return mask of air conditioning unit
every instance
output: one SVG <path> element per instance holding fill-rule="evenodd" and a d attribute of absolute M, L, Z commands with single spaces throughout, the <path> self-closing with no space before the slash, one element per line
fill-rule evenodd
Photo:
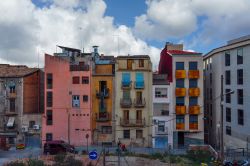
<path fill-rule="evenodd" d="M 39 130 L 40 128 L 40 126 L 38 125 L 33 125 L 33 129 L 35 130 Z"/>
<path fill-rule="evenodd" d="M 28 132 L 28 126 L 22 126 L 22 132 Z"/>

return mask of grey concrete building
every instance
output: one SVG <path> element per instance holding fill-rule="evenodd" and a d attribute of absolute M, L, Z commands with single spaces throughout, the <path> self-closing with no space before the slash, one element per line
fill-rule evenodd
<path fill-rule="evenodd" d="M 250 106 L 250 88 L 248 84 L 250 80 L 250 73 L 247 72 L 250 68 L 250 35 L 235 39 L 227 42 L 227 44 L 221 47 L 212 50 L 204 56 L 204 93 L 205 121 L 205 142 L 211 144 L 214 148 L 219 148 L 221 144 L 224 150 L 232 148 L 246 148 L 248 145 L 247 141 L 250 135 L 250 112 L 247 110 Z M 223 142 L 221 139 L 222 136 Z"/>

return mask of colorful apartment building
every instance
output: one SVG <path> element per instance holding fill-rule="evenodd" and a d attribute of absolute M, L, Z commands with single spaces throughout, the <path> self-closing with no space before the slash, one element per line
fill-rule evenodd
<path fill-rule="evenodd" d="M 172 105 L 172 84 L 168 79 L 168 78 L 167 74 L 162 74 L 154 73 L 153 76 L 153 83 L 152 88 L 153 102 L 152 106 L 153 114 L 153 119 L 154 125 L 152 129 L 153 145 L 154 148 L 163 148 L 167 149 L 172 148 L 173 144 L 173 123 L 174 113 Z"/>
<path fill-rule="evenodd" d="M 42 144 L 46 141 L 53 140 L 62 140 L 76 146 L 86 145 L 86 144 L 91 142 L 92 137 L 91 130 L 91 67 L 90 62 L 91 54 L 85 53 L 81 53 L 81 51 L 77 49 L 59 46 L 63 51 L 60 53 L 56 53 L 52 56 L 45 53 L 45 109 L 42 121 Z"/>
<path fill-rule="evenodd" d="M 35 133 L 37 142 L 36 146 L 39 146 L 41 122 L 42 115 L 43 109 L 43 72 L 37 68 L 28 68 L 27 66 L 17 65 L 0 64 L 0 137 L 1 141 L 0 148 L 5 146 L 6 144 L 13 145 L 17 143 L 22 143 L 26 142 L 27 146 L 31 146 L 28 141 L 28 135 L 32 134 L 33 136 Z"/>
<path fill-rule="evenodd" d="M 112 125 L 113 125 L 112 118 L 113 109 L 114 105 L 114 94 L 113 96 L 114 90 L 114 79 L 115 69 L 114 71 L 115 64 L 115 60 L 114 56 L 109 56 L 99 55 L 97 48 L 97 46 L 94 46 L 92 69 L 92 122 L 93 140 L 93 144 L 98 145 L 105 145 L 109 146 L 114 144 L 114 140 L 113 133 L 114 133 Z"/>
<path fill-rule="evenodd" d="M 126 144 L 127 146 L 131 146 L 152 147 L 152 64 L 149 56 L 145 55 L 135 55 L 133 56 L 119 56 L 116 58 L 115 71 L 115 109 L 114 120 L 116 124 L 115 126 L 115 139 L 116 143 L 120 141 L 122 144 Z"/>
<path fill-rule="evenodd" d="M 159 65 L 159 74 L 168 74 L 169 80 L 173 80 L 172 93 L 172 100 L 174 112 L 173 125 L 174 130 L 173 135 L 173 148 L 181 148 L 186 147 L 191 144 L 203 144 L 204 140 L 204 126 L 203 95 L 203 77 L 202 56 L 200 53 L 185 51 L 183 51 L 183 45 L 180 44 L 176 45 L 171 43 L 167 43 L 165 47 L 161 53 L 161 57 Z"/>

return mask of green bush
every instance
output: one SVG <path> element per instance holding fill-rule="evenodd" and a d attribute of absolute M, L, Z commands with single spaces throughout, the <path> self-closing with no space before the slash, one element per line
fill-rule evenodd
<path fill-rule="evenodd" d="M 68 156 L 65 161 L 65 164 L 68 166 L 82 166 L 83 164 L 81 160 L 78 160 L 76 159 L 72 156 Z"/>
<path fill-rule="evenodd" d="M 25 164 L 21 161 L 13 161 L 9 163 L 5 166 L 25 166 Z"/>
<path fill-rule="evenodd" d="M 34 159 L 29 159 L 27 162 L 27 166 L 45 166 L 44 162 L 42 160 Z"/>
<path fill-rule="evenodd" d="M 198 163 L 203 162 L 209 162 L 211 160 L 212 156 L 210 153 L 210 152 L 202 150 L 191 150 L 190 151 L 189 150 L 187 154 L 187 158 L 189 158 L 189 159 L 194 161 Z"/>

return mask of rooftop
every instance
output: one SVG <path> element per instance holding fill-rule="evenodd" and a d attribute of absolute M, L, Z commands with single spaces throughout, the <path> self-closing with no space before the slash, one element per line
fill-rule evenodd
<path fill-rule="evenodd" d="M 117 56 L 117 59 L 149 59 L 151 58 L 147 55 L 128 55 L 124 56 Z"/>
<path fill-rule="evenodd" d="M 38 68 L 28 68 L 27 66 L 21 65 L 14 65 L 4 64 L 0 64 L 0 77 L 9 77 L 7 78 L 16 77 L 23 77 L 30 74 L 35 72 L 39 70 Z"/>
<path fill-rule="evenodd" d="M 189 51 L 175 50 L 167 50 L 168 53 L 172 55 L 199 55 L 202 53 L 193 52 Z"/>

